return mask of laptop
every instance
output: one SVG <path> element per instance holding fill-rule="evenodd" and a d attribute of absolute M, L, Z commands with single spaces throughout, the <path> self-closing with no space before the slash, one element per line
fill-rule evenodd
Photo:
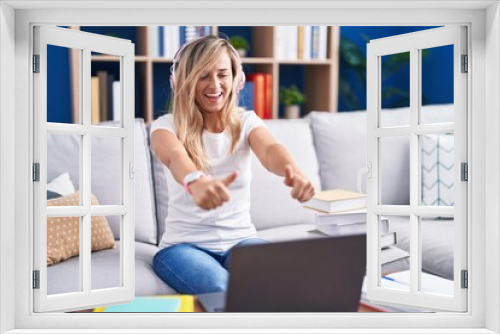
<path fill-rule="evenodd" d="M 238 247 L 233 250 L 229 267 L 229 280 L 227 293 L 210 293 L 197 295 L 198 300 L 207 312 L 356 312 L 359 305 L 363 279 L 366 272 L 366 234 L 340 237 L 317 238 L 265 244 L 250 245 Z"/>

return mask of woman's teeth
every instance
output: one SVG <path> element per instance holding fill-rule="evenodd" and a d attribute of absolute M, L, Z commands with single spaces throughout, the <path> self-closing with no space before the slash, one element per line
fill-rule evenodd
<path fill-rule="evenodd" d="M 218 93 L 216 94 L 205 94 L 209 100 L 213 101 L 217 101 L 222 95 L 222 93 Z"/>

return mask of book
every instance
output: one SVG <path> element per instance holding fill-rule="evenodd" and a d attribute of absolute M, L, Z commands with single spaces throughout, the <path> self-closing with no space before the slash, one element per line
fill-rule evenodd
<path fill-rule="evenodd" d="M 108 120 L 108 100 L 109 96 L 108 87 L 108 75 L 107 71 L 97 71 L 97 75 L 99 82 L 99 108 L 100 122 Z"/>
<path fill-rule="evenodd" d="M 246 110 L 254 110 L 254 83 L 250 81 L 247 81 L 243 89 L 240 93 L 240 97 L 239 106 L 243 107 Z"/>
<path fill-rule="evenodd" d="M 323 225 L 317 226 L 316 230 L 328 236 L 335 237 L 355 235 L 362 234 L 366 234 L 366 223 L 354 223 L 356 224 L 340 225 Z M 385 248 L 396 244 L 397 241 L 396 236 L 396 232 L 387 232 L 380 235 L 380 249 Z"/>
<path fill-rule="evenodd" d="M 287 44 L 286 51 L 287 49 L 286 59 L 289 60 L 297 60 L 298 50 L 298 27 L 296 26 L 288 26 L 287 29 L 287 38 L 286 42 Z"/>
<path fill-rule="evenodd" d="M 346 233 L 350 234 L 355 233 L 366 233 L 366 212 L 363 217 L 363 213 L 356 213 L 355 215 L 351 215 L 350 218 L 345 219 L 340 219 L 336 217 L 333 219 L 332 215 L 321 215 L 323 214 L 316 215 L 315 221 L 316 229 L 324 233 L 329 235 L 333 234 L 337 231 L 340 233 Z M 389 232 L 389 219 L 386 217 L 381 217 L 380 224 L 380 233 L 384 234 Z"/>
<path fill-rule="evenodd" d="M 108 73 L 107 80 L 107 94 L 108 92 L 107 101 L 107 115 L 106 119 L 109 120 L 113 120 L 113 112 L 114 108 L 113 103 L 114 98 L 113 83 L 115 80 L 115 75 L 111 74 Z"/>
<path fill-rule="evenodd" d="M 100 122 L 100 113 L 99 92 L 99 84 L 100 82 L 98 77 L 96 76 L 92 76 L 91 79 L 91 124 L 96 124 Z"/>
<path fill-rule="evenodd" d="M 253 82 L 254 86 L 254 111 L 261 119 L 265 119 L 266 98 L 265 91 L 265 73 L 252 73 L 247 76 L 247 81 Z"/>
<path fill-rule="evenodd" d="M 303 51 L 303 59 L 306 60 L 310 60 L 311 58 L 311 52 L 312 46 L 311 48 L 312 40 L 312 27 L 310 26 L 305 26 L 304 28 L 304 32 Z"/>
<path fill-rule="evenodd" d="M 304 207 L 318 211 L 328 213 L 358 210 L 366 207 L 366 195 L 343 189 L 335 189 L 331 190 L 326 190 L 318 193 L 310 200 L 304 204 Z"/>
<path fill-rule="evenodd" d="M 121 110 L 121 86 L 120 81 L 114 81 L 112 85 L 113 97 L 113 115 L 112 119 L 115 120 L 120 120 Z"/>
<path fill-rule="evenodd" d="M 300 59 L 304 59 L 304 41 L 305 27 L 303 26 L 298 26 L 298 39 L 297 44 L 298 42 L 297 51 L 297 58 Z"/>
<path fill-rule="evenodd" d="M 319 38 L 318 51 L 318 59 L 321 60 L 326 60 L 327 58 L 327 34 L 328 34 L 327 30 L 327 26 L 319 26 L 319 33 L 318 40 Z"/>
<path fill-rule="evenodd" d="M 151 296 L 137 297 L 130 302 L 131 303 L 95 308 L 92 312 L 128 313 L 140 313 L 138 312 L 146 313 L 169 312 L 194 312 L 194 296 L 190 295 L 160 295 L 156 296 Z"/>
<path fill-rule="evenodd" d="M 264 75 L 264 108 L 263 115 L 264 119 L 272 119 L 273 97 L 273 85 L 272 74 L 267 73 L 265 74 Z"/>

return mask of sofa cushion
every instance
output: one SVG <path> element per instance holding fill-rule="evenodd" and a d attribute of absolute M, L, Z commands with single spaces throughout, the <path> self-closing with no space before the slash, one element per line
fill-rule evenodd
<path fill-rule="evenodd" d="M 326 190 L 338 188 L 357 191 L 357 171 L 366 166 L 366 144 L 367 133 L 366 111 L 354 112 L 335 113 L 321 112 L 312 112 L 305 117 L 311 121 L 316 151 L 319 162 L 322 188 Z M 382 203 L 396 205 L 409 205 L 409 142 L 394 137 L 389 139 L 382 150 L 381 159 L 383 164 L 382 179 L 384 183 L 383 188 L 391 191 L 382 191 Z M 385 118 L 387 126 L 409 125 L 409 112 L 397 109 L 384 112 L 391 116 Z"/>
<path fill-rule="evenodd" d="M 153 197 L 150 154 L 143 119 L 136 119 L 134 130 L 134 148 L 135 168 L 141 169 L 144 173 L 143 193 L 140 193 L 141 185 L 141 175 L 136 173 L 135 182 L 135 240 L 153 244 L 157 244 L 157 227 Z M 121 158 L 119 141 L 114 138 L 93 136 L 91 148 L 92 156 L 91 181 L 92 191 L 103 205 L 115 205 L 121 202 L 119 188 L 121 171 L 119 162 Z M 47 176 L 49 180 L 67 171 L 73 183 L 78 190 L 79 186 L 79 135 L 55 135 L 48 132 L 47 139 L 48 154 L 47 158 L 48 166 Z M 109 216 L 108 219 L 115 238 L 119 240 L 119 216 Z M 100 124 L 106 126 L 116 126 L 116 122 L 106 122 Z"/>
<path fill-rule="evenodd" d="M 78 255 L 80 250 L 80 243 L 79 230 L 80 218 L 78 217 L 47 217 L 47 266 L 52 265 Z M 115 247 L 115 241 L 107 220 L 105 216 L 91 216 L 91 251 L 96 251 L 108 249 Z M 47 201 L 47 206 L 78 206 L 80 202 L 79 192 Z M 91 205 L 99 205 L 97 198 L 92 194 L 91 201 Z"/>
<path fill-rule="evenodd" d="M 152 260 L 158 249 L 156 246 L 139 242 L 135 242 L 135 292 L 136 296 L 161 294 L 175 294 L 176 292 L 160 279 L 155 273 L 151 266 Z M 119 272 L 120 256 L 120 246 L 118 240 L 117 245 L 115 249 L 101 251 L 92 253 L 91 264 L 91 289 L 100 289 L 118 287 L 120 280 Z M 79 257 L 75 257 L 47 268 L 47 294 L 57 294 L 78 291 Z"/>
<path fill-rule="evenodd" d="M 168 190 L 167 174 L 169 173 L 168 169 L 152 152 L 151 156 L 152 170 L 153 180 L 154 182 L 155 198 L 156 216 L 158 224 L 158 239 L 157 243 L 160 244 L 162 236 L 165 231 L 165 223 L 168 212 L 168 201 L 169 197 Z M 147 132 L 149 135 L 150 131 L 149 132 L 150 125 L 147 128 Z"/>
<path fill-rule="evenodd" d="M 422 193 L 422 205 L 433 206 L 454 206 L 454 134 L 429 134 L 421 136 L 421 145 L 422 173 L 421 178 L 422 185 L 421 189 Z"/>
<path fill-rule="evenodd" d="M 421 225 L 422 237 L 422 267 L 423 271 L 449 279 L 453 279 L 454 276 L 453 271 L 453 242 L 454 220 L 432 219 L 422 219 Z M 410 238 L 409 217 L 397 216 L 390 216 L 390 230 L 396 232 L 397 238 L 397 247 L 409 252 L 410 250 Z"/>
<path fill-rule="evenodd" d="M 263 167 L 257 157 L 253 154 L 252 159 L 251 208 L 250 212 L 253 224 L 256 226 L 257 230 L 286 225 L 314 223 L 314 213 L 310 210 L 303 207 L 301 203 L 291 197 L 291 188 L 284 185 L 284 178 L 271 173 Z M 286 147 L 299 167 L 308 177 L 317 191 L 320 191 L 320 183 L 318 161 L 314 147 L 310 125 L 307 120 L 298 119 L 296 120 L 269 120 L 265 121 L 266 126 L 277 141 Z"/>

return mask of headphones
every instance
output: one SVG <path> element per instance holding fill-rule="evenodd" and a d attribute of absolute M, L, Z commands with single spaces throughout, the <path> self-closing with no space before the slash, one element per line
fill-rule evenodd
<path fill-rule="evenodd" d="M 192 40 L 182 45 L 179 50 L 175 53 L 172 66 L 171 65 L 170 72 L 170 85 L 173 91 L 174 89 L 175 91 L 175 68 L 177 65 L 180 59 L 181 54 L 185 47 L 190 44 L 199 39 L 203 37 L 199 37 Z M 239 75 L 239 80 L 237 89 L 237 93 L 238 93 L 243 89 L 245 84 L 246 78 L 245 74 L 243 70 L 243 66 L 241 64 Z M 240 59 L 240 58 L 237 52 L 232 48 L 229 49 L 235 54 L 238 59 Z"/>

